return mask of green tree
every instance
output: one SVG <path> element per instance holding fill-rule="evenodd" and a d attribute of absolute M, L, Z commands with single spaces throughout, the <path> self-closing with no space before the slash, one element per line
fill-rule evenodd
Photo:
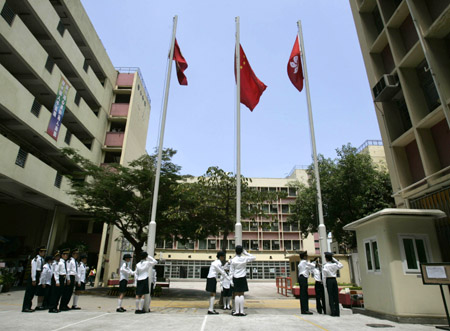
<path fill-rule="evenodd" d="M 157 154 L 149 155 L 144 155 L 130 163 L 126 167 L 119 164 L 110 164 L 106 167 L 99 166 L 82 157 L 72 149 L 64 149 L 64 153 L 76 163 L 80 171 L 68 176 L 72 185 L 70 193 L 74 198 L 75 206 L 96 221 L 102 222 L 116 226 L 121 232 L 124 238 L 132 244 L 136 254 L 140 254 L 144 245 L 147 241 L 148 227 L 152 204 L 154 183 L 156 170 Z M 172 235 L 182 233 L 184 238 L 203 236 L 207 233 L 197 230 L 202 225 L 196 223 L 196 218 L 182 218 L 172 217 L 169 211 L 178 208 L 184 196 L 179 187 L 179 183 L 182 178 L 179 174 L 181 167 L 172 162 L 172 157 L 176 154 L 175 150 L 168 148 L 163 150 L 157 213 L 157 240 L 172 239 Z"/>
<path fill-rule="evenodd" d="M 331 231 L 334 238 L 345 251 L 356 246 L 354 233 L 343 230 L 344 226 L 356 220 L 382 209 L 395 206 L 392 196 L 392 189 L 388 174 L 385 170 L 376 168 L 368 154 L 357 153 L 357 149 L 348 144 L 337 150 L 337 158 L 333 160 L 319 155 L 318 160 L 323 205 L 324 219 L 327 231 Z M 318 216 L 316 185 L 313 164 L 307 170 L 309 176 L 308 185 L 297 184 L 297 199 L 291 210 L 293 214 L 289 217 L 289 222 L 300 222 L 300 229 L 303 236 L 316 232 L 319 223 Z"/>

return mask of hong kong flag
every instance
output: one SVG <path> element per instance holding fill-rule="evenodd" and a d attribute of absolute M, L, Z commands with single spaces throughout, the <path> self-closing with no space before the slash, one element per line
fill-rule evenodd
<path fill-rule="evenodd" d="M 240 102 L 247 106 L 252 112 L 259 102 L 260 97 L 267 87 L 266 85 L 257 78 L 250 65 L 241 45 L 240 46 Z M 236 76 L 236 70 L 235 73 Z"/>
<path fill-rule="evenodd" d="M 304 78 L 303 73 L 301 61 L 299 42 L 297 37 L 293 49 L 291 53 L 287 67 L 287 71 L 289 78 L 294 86 L 301 92 L 303 88 L 303 82 Z"/>
<path fill-rule="evenodd" d="M 176 68 L 178 80 L 180 85 L 188 85 L 187 79 L 184 73 L 185 70 L 187 69 L 188 65 L 181 52 L 178 44 L 176 39 L 175 38 L 175 43 L 173 59 L 176 63 Z"/>

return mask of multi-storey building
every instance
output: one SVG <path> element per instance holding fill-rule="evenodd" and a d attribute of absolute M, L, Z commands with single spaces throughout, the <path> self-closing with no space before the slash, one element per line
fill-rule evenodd
<path fill-rule="evenodd" d="M 450 99 L 450 0 L 350 0 L 350 2 L 376 110 L 377 117 L 386 152 L 386 158 L 393 187 L 396 204 L 398 208 L 440 209 L 447 213 L 448 218 L 435 221 L 437 231 L 444 260 L 450 260 L 450 121 L 449 103 Z"/>
<path fill-rule="evenodd" d="M 0 0 L 0 208 L 2 257 L 22 258 L 34 248 L 42 244 L 48 244 L 50 249 L 55 248 L 62 243 L 82 241 L 87 243 L 92 263 L 97 259 L 102 232 L 108 247 L 112 247 L 118 232 L 86 218 L 73 207 L 71 196 L 67 193 L 70 188 L 69 180 L 64 176 L 76 170 L 75 165 L 61 153 L 61 148 L 70 147 L 77 150 L 82 156 L 99 165 L 103 163 L 120 163 L 124 165 L 146 153 L 145 148 L 150 110 L 150 99 L 141 74 L 138 68 L 114 68 L 95 30 L 79 0 Z M 65 102 L 65 111 L 61 106 Z"/>
<path fill-rule="evenodd" d="M 305 167 L 295 167 L 286 178 L 251 178 L 250 187 L 255 187 L 259 190 L 264 190 L 286 193 L 286 197 L 278 199 L 263 206 L 267 217 L 260 217 L 254 221 L 242 219 L 243 232 L 242 237 L 243 247 L 256 256 L 257 260 L 248 267 L 249 277 L 255 279 L 268 279 L 280 276 L 289 276 L 290 265 L 286 256 L 300 250 L 307 250 L 312 254 L 319 252 L 318 234 L 303 238 L 299 230 L 298 224 L 288 224 L 287 219 L 290 214 L 290 205 L 296 200 L 296 189 L 290 185 L 298 181 L 304 184 L 308 183 Z M 157 242 L 156 251 L 164 260 L 165 270 L 165 277 L 176 278 L 202 278 L 202 267 L 206 272 L 217 251 L 221 249 L 223 237 L 219 235 L 210 237 L 205 240 L 191 241 L 186 244 L 174 241 Z M 232 257 L 235 246 L 234 233 L 229 234 L 226 246 L 228 249 L 227 258 Z"/>

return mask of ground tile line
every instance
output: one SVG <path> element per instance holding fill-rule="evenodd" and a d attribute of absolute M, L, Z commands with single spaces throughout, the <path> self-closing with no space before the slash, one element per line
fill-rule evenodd
<path fill-rule="evenodd" d="M 201 330 L 199 331 L 204 331 L 205 329 L 207 319 L 208 315 L 207 314 L 204 318 L 201 328 Z"/>
<path fill-rule="evenodd" d="M 313 325 L 325 331 L 330 331 L 326 329 L 315 323 L 305 319 L 297 315 L 293 315 L 296 317 Z"/>
<path fill-rule="evenodd" d="M 56 331 L 64 329 L 78 324 L 83 323 L 87 321 L 95 319 L 109 314 L 110 313 L 104 313 L 104 314 L 97 316 L 84 320 L 74 323 L 67 325 L 57 329 L 52 330 L 52 331 Z"/>

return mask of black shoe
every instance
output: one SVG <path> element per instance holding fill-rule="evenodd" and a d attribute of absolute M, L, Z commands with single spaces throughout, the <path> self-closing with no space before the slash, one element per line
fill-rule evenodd
<path fill-rule="evenodd" d="M 247 314 L 245 313 L 239 313 L 238 316 L 247 316 Z"/>
<path fill-rule="evenodd" d="M 305 311 L 307 312 L 303 312 L 300 314 L 310 315 L 314 314 L 310 311 Z"/>
<path fill-rule="evenodd" d="M 60 312 L 56 309 L 51 309 L 50 308 L 49 313 L 58 313 Z"/>
<path fill-rule="evenodd" d="M 81 308 L 77 306 L 72 306 L 71 309 L 74 310 L 80 310 Z"/>
<path fill-rule="evenodd" d="M 46 309 L 46 308 L 42 306 L 39 306 L 34 309 L 38 311 L 44 310 Z"/>
<path fill-rule="evenodd" d="M 208 314 L 211 315 L 213 315 L 220 314 L 214 310 L 212 311 L 208 310 Z"/>
<path fill-rule="evenodd" d="M 116 311 L 117 312 L 121 313 L 126 311 L 121 307 L 119 308 L 117 308 Z"/>
<path fill-rule="evenodd" d="M 23 308 L 22 312 L 30 313 L 35 311 L 35 310 L 28 308 L 24 309 Z"/>
<path fill-rule="evenodd" d="M 235 316 L 240 316 L 240 314 L 235 312 L 231 312 L 233 313 L 230 315 Z"/>
<path fill-rule="evenodd" d="M 146 313 L 142 310 L 137 310 L 136 309 L 135 314 L 143 314 Z"/>

